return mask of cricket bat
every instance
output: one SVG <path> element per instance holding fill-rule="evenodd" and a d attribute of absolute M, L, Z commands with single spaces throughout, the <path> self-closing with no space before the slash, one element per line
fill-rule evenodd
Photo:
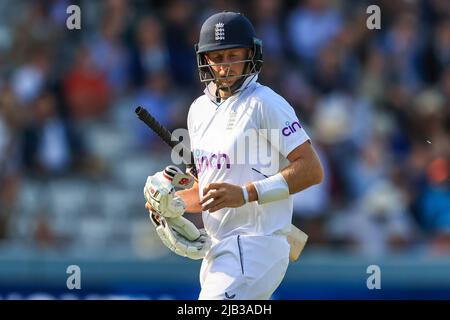
<path fill-rule="evenodd" d="M 167 144 L 172 148 L 181 143 L 180 141 L 172 140 L 172 134 L 163 126 L 143 107 L 140 106 L 135 109 L 135 112 L 139 119 L 142 121 L 153 131 Z M 287 239 L 290 245 L 290 249 L 289 258 L 291 262 L 297 261 L 308 239 L 308 235 L 294 225 L 292 223 L 290 233 L 288 234 Z M 193 159 L 193 155 L 191 152 L 190 157 L 190 161 L 186 161 L 186 158 L 183 154 L 183 160 L 189 171 L 195 178 L 197 180 L 198 177 L 197 174 Z"/>

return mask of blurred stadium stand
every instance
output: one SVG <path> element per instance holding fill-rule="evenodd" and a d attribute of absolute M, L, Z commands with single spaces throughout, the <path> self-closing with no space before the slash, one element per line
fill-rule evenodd
<path fill-rule="evenodd" d="M 295 196 L 294 222 L 311 236 L 305 257 L 291 266 L 287 276 L 274 298 L 283 299 L 332 298 L 450 298 L 450 2 L 446 0 L 387 1 L 317 0 L 188 1 L 62 0 L 28 1 L 1 0 L 0 5 L 0 296 L 24 298 L 41 293 L 60 298 L 64 293 L 84 297 L 90 294 L 152 298 L 195 299 L 198 291 L 198 262 L 179 259 L 164 248 L 153 230 L 144 207 L 142 188 L 146 177 L 170 163 L 169 149 L 134 116 L 134 108 L 139 104 L 148 108 L 170 129 L 185 127 L 187 111 L 191 102 L 203 92 L 198 80 L 193 48 L 202 22 L 211 13 L 223 10 L 234 10 L 246 14 L 253 22 L 264 44 L 265 63 L 259 81 L 270 86 L 290 102 L 313 140 L 326 170 L 326 179 L 322 184 Z M 78 293 L 65 289 L 66 267 L 73 264 L 81 265 L 83 290 Z M 371 264 L 380 265 L 382 273 L 382 290 L 367 290 L 365 269 Z M 372 3 L 381 7 L 381 30 L 367 30 L 366 9 Z M 71 4 L 79 5 L 82 13 L 81 30 L 68 30 L 66 8 Z M 197 224 L 200 216 L 188 215 Z"/>

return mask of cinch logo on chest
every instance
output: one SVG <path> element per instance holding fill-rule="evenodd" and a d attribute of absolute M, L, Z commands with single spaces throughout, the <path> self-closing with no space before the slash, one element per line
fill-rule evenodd
<path fill-rule="evenodd" d="M 300 123 L 297 121 L 296 121 L 291 124 L 290 124 L 288 120 L 285 124 L 287 126 L 282 129 L 282 133 L 284 136 L 288 136 L 297 131 L 295 127 L 297 124 L 299 130 L 301 127 Z"/>
<path fill-rule="evenodd" d="M 223 164 L 224 166 L 225 164 L 226 169 L 230 169 L 231 167 L 230 159 L 228 155 L 224 153 L 213 153 L 208 155 L 204 155 L 196 159 L 196 166 L 198 173 L 202 172 L 208 169 L 221 169 Z"/>

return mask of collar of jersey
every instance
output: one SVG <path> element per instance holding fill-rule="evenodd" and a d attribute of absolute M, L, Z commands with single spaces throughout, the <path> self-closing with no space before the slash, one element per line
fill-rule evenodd
<path fill-rule="evenodd" d="M 243 83 L 241 87 L 231 96 L 224 100 L 219 103 L 216 102 L 216 96 L 211 92 L 215 92 L 215 86 L 213 82 L 209 83 L 204 90 L 205 95 L 218 107 L 229 99 L 236 96 L 240 95 L 243 92 L 248 88 L 255 84 L 258 78 L 257 74 L 247 78 Z"/>

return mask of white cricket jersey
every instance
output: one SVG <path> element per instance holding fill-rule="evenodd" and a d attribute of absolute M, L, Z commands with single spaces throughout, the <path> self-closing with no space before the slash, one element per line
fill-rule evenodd
<path fill-rule="evenodd" d="M 225 182 L 241 186 L 247 183 L 263 179 L 278 172 L 289 164 L 287 157 L 291 151 L 309 139 L 293 109 L 286 100 L 269 88 L 258 83 L 256 76 L 246 80 L 242 87 L 243 89 L 219 105 L 213 102 L 215 97 L 210 95 L 208 90 L 193 102 L 188 113 L 188 125 L 190 144 L 198 174 L 199 191 L 201 199 L 203 190 L 211 182 Z M 292 196 L 287 199 L 260 205 L 256 200 L 238 208 L 224 208 L 212 213 L 203 211 L 203 220 L 206 231 L 215 241 L 234 235 L 258 235 L 287 234 L 290 230 L 293 209 Z"/>

